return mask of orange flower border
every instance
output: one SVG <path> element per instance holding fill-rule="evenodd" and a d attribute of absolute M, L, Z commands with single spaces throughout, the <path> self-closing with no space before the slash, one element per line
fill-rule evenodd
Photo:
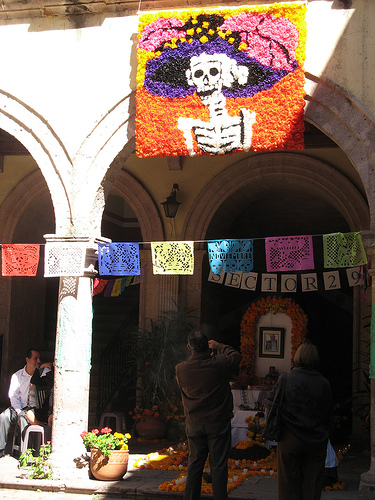
<path fill-rule="evenodd" d="M 260 317 L 265 315 L 272 310 L 273 314 L 280 313 L 288 315 L 292 321 L 291 338 L 291 357 L 293 361 L 297 348 L 305 341 L 307 334 L 307 326 L 308 320 L 307 316 L 299 305 L 293 299 L 274 296 L 267 296 L 255 302 L 248 308 L 243 317 L 240 326 L 240 346 L 242 358 L 239 370 L 253 378 L 254 374 L 257 326 Z"/>

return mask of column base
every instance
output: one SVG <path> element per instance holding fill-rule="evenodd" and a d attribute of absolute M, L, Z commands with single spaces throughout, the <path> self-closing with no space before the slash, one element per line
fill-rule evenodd
<path fill-rule="evenodd" d="M 373 500 L 375 497 L 375 472 L 369 471 L 368 472 L 364 472 L 361 476 L 360 484 L 359 487 L 358 500 Z"/>
<path fill-rule="evenodd" d="M 84 480 L 89 479 L 89 469 L 88 465 L 82 468 L 78 468 L 75 462 L 71 457 L 66 457 L 58 456 L 53 453 L 50 456 L 50 463 L 51 461 L 53 479 L 56 480 L 65 481 L 70 483 L 79 480 Z"/>

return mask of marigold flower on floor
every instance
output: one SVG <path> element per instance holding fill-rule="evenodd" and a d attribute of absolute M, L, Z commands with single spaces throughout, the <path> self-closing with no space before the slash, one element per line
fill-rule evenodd
<path fill-rule="evenodd" d="M 138 459 L 134 464 L 135 467 L 144 469 L 157 470 L 180 471 L 180 473 L 174 480 L 164 482 L 159 486 L 159 490 L 166 491 L 180 492 L 184 491 L 189 451 L 186 443 L 179 443 L 177 446 L 163 449 L 149 454 L 144 458 Z M 250 476 L 277 476 L 277 460 L 275 452 L 271 451 L 268 457 L 256 460 L 248 460 L 244 459 L 238 460 L 230 458 L 228 461 L 228 492 L 234 489 Z M 236 443 L 236 449 L 244 449 L 259 445 L 260 444 L 251 440 Z M 202 493 L 212 494 L 212 485 L 204 480 L 202 482 Z M 205 470 L 209 470 L 209 464 L 207 459 Z"/>

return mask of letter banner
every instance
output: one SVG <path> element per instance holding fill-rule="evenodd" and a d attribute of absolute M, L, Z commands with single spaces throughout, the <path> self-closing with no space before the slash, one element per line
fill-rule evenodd
<path fill-rule="evenodd" d="M 351 232 L 349 233 L 334 233 L 323 235 L 324 267 L 327 268 L 334 268 L 353 267 L 367 264 L 367 258 L 360 234 L 357 232 Z"/>
<path fill-rule="evenodd" d="M 310 270 L 314 268 L 313 249 L 312 236 L 302 235 L 304 236 L 273 237 L 265 238 L 265 243 L 267 268 L 267 272 L 284 271 Z"/>
<path fill-rule="evenodd" d="M 253 240 L 249 239 L 240 240 L 234 239 L 227 240 L 212 240 L 208 241 L 208 251 L 210 267 L 214 274 L 219 274 L 222 272 L 227 272 L 232 273 L 237 271 L 241 271 L 247 273 L 253 270 Z"/>
<path fill-rule="evenodd" d="M 40 249 L 40 244 L 2 244 L 2 276 L 36 276 L 39 263 Z"/>
<path fill-rule="evenodd" d="M 222 272 L 220 275 L 216 275 L 211 271 L 209 272 L 208 281 L 217 284 L 223 284 L 229 287 L 252 291 L 258 291 L 258 278 L 260 275 L 260 288 L 262 292 L 271 293 L 294 293 L 298 291 L 307 292 L 318 291 L 323 281 L 325 291 L 336 290 L 341 288 L 341 282 L 339 270 L 323 272 L 321 280 L 316 273 L 304 274 L 280 274 L 282 275 L 265 273 L 259 274 L 255 272 L 247 273 L 238 272 L 232 273 L 226 273 Z M 358 286 L 363 284 L 363 275 L 360 267 L 352 268 L 346 270 L 347 281 L 349 287 Z"/>
<path fill-rule="evenodd" d="M 118 242 L 114 243 L 98 243 L 98 253 L 99 273 L 100 275 L 125 276 L 129 276 L 140 275 L 140 268 L 139 245 L 138 243 L 127 243 Z"/>
<path fill-rule="evenodd" d="M 194 274 L 194 242 L 180 241 L 178 242 L 151 242 L 153 270 L 154 275 L 168 274 L 185 275 L 190 275 Z"/>
<path fill-rule="evenodd" d="M 136 125 L 136 153 L 139 157 L 170 156 L 221 155 L 239 151 L 299 150 L 304 148 L 304 67 L 306 40 L 305 4 L 289 2 L 258 6 L 224 7 L 189 9 L 146 13 L 139 15 L 137 56 Z"/>

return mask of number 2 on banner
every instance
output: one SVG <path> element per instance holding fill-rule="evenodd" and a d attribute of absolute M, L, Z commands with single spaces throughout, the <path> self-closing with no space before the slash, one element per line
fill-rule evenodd
<path fill-rule="evenodd" d="M 324 272 L 323 275 L 324 281 L 324 285 L 326 290 L 340 289 L 341 288 L 339 272 L 337 271 L 333 271 L 329 272 Z"/>

